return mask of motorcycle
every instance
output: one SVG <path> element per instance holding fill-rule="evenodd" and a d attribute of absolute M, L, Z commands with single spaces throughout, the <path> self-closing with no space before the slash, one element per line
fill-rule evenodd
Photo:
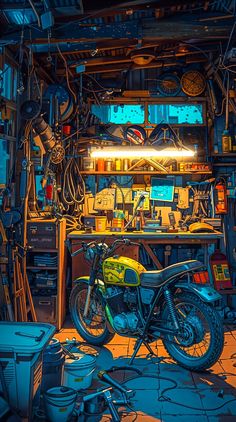
<path fill-rule="evenodd" d="M 90 275 L 81 277 L 76 280 L 71 292 L 69 305 L 71 317 L 74 325 L 81 337 L 87 342 L 96 346 L 102 346 L 110 342 L 115 334 L 127 337 L 135 337 L 136 341 L 130 363 L 131 365 L 143 343 L 149 352 L 153 354 L 150 344 L 156 340 L 161 339 L 165 348 L 170 356 L 182 367 L 195 371 L 203 371 L 215 364 L 221 355 L 224 343 L 224 333 L 223 326 L 220 316 L 213 306 L 214 302 L 221 299 L 221 295 L 208 284 L 197 284 L 193 282 L 193 274 L 203 270 L 203 264 L 196 260 L 185 261 L 167 267 L 161 270 L 148 271 L 138 262 L 130 258 L 114 254 L 117 248 L 122 245 L 140 245 L 127 239 L 117 239 L 109 246 L 103 242 L 83 243 L 80 249 L 72 253 L 72 257 L 84 251 L 85 257 L 91 264 Z"/>

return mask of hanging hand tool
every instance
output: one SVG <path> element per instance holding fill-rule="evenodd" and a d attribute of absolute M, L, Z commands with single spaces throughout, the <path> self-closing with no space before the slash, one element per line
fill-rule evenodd
<path fill-rule="evenodd" d="M 11 321 L 15 320 L 14 319 L 13 309 L 12 306 L 10 298 L 9 286 L 8 279 L 5 273 L 4 275 L 0 266 L 0 272 L 1 284 L 2 284 L 5 297 L 5 301 L 8 313 L 9 319 Z M 8 240 L 6 234 L 1 218 L 0 220 L 0 232 L 2 239 L 2 244 L 4 248 L 4 252 L 6 252 L 6 245 Z M 6 257 L 7 262 L 5 263 L 8 263 L 8 261 Z"/>

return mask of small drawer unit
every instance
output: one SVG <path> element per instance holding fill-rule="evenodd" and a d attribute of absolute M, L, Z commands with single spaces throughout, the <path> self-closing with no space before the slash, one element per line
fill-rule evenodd
<path fill-rule="evenodd" d="M 27 245 L 32 248 L 54 249 L 58 248 L 58 223 L 53 221 L 47 221 L 43 220 L 41 221 L 32 221 L 28 222 L 27 227 Z"/>
<path fill-rule="evenodd" d="M 55 296 L 33 296 L 33 300 L 36 314 L 38 323 L 39 322 L 44 322 L 54 324 L 57 322 L 57 297 Z"/>

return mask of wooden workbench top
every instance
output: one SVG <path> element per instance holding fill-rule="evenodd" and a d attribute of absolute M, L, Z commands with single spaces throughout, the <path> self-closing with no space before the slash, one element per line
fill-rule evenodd
<path fill-rule="evenodd" d="M 82 238 L 90 239 L 94 239 L 100 237 L 123 237 L 137 239 L 162 239 L 160 238 L 169 239 L 203 239 L 207 239 L 211 240 L 215 239 L 219 239 L 223 237 L 223 233 L 219 232 L 209 233 L 202 233 L 180 232 L 173 233 L 153 232 L 109 232 L 111 231 L 97 232 L 93 231 L 92 233 L 87 233 L 84 231 L 73 231 L 68 234 L 68 238 L 73 239 L 84 239 Z"/>

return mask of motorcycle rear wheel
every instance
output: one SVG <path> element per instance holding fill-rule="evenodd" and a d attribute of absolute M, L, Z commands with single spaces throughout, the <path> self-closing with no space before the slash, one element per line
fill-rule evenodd
<path fill-rule="evenodd" d="M 222 322 L 220 317 L 216 310 L 211 306 L 202 301 L 199 297 L 191 293 L 184 292 L 174 296 L 174 303 L 177 316 L 179 322 L 183 328 L 183 335 L 178 336 L 168 335 L 163 340 L 163 344 L 166 350 L 173 359 L 184 368 L 195 371 L 204 371 L 214 365 L 218 360 L 222 352 L 224 344 L 224 331 Z M 168 306 L 165 304 L 163 309 L 162 318 L 164 322 L 164 326 L 173 329 L 173 323 L 172 323 Z"/>
<path fill-rule="evenodd" d="M 85 319 L 83 315 L 87 293 L 88 287 L 87 283 L 79 283 L 72 289 L 69 301 L 69 306 L 71 318 L 74 326 L 82 338 L 87 342 L 92 345 L 99 346 L 103 346 L 111 341 L 115 334 L 109 330 L 109 325 L 106 317 L 104 300 L 101 293 L 96 286 L 92 290 L 90 304 L 88 314 Z"/>

